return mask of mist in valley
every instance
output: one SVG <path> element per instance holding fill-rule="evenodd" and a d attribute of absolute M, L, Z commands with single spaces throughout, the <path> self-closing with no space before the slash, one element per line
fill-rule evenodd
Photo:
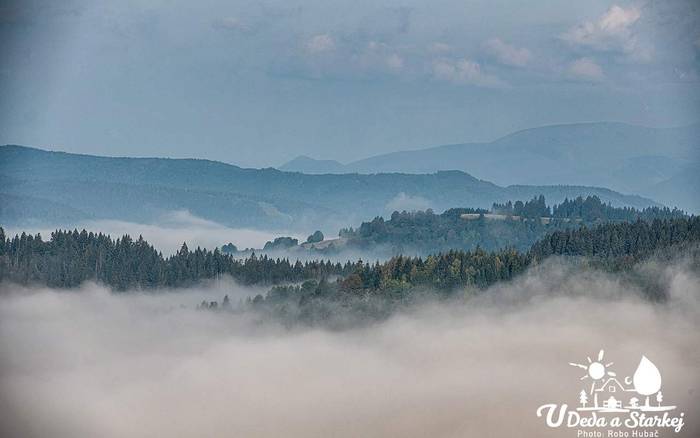
<path fill-rule="evenodd" d="M 297 239 L 301 245 L 314 230 L 289 230 L 234 228 L 199 217 L 186 210 L 178 210 L 163 214 L 156 223 L 141 223 L 110 219 L 85 221 L 68 227 L 60 224 L 19 227 L 3 227 L 7 236 L 15 236 L 24 232 L 33 235 L 40 234 L 44 241 L 49 240 L 52 232 L 58 229 L 79 230 L 106 234 L 115 239 L 128 235 L 133 239 L 143 238 L 166 257 L 175 254 L 185 242 L 190 250 L 199 247 L 213 250 L 229 243 L 235 244 L 239 252 L 231 255 L 238 259 L 249 258 L 254 252 L 257 256 L 264 254 L 272 258 L 286 258 L 293 262 L 299 260 L 303 262 L 323 259 L 341 263 L 360 259 L 371 263 L 388 259 L 395 253 L 390 246 L 377 244 L 369 248 L 347 248 L 340 245 L 335 249 L 328 251 L 309 250 L 299 247 L 261 251 L 265 243 L 279 237 L 288 236 Z M 336 239 L 340 226 L 335 229 L 323 230 L 326 239 Z M 403 255 L 418 255 L 415 251 L 405 251 Z"/>
<path fill-rule="evenodd" d="M 439 1 L 170 1 L 0 0 L 0 289 L 0 438 L 379 438 L 695 438 L 700 437 L 700 28 L 700 0 L 560 1 Z M 683 419 L 683 427 L 619 427 L 607 424 L 552 428 L 536 413 L 542 405 L 564 405 L 584 419 L 664 414 Z M 662 397 L 653 365 L 638 378 L 635 373 L 646 357 L 660 370 Z"/>
<path fill-rule="evenodd" d="M 568 362 L 584 363 L 601 349 L 621 377 L 631 375 L 644 354 L 662 370 L 664 400 L 685 412 L 685 425 L 679 436 L 696 436 L 700 430 L 698 415 L 700 296 L 700 277 L 686 264 L 644 263 L 638 273 L 655 278 L 669 299 L 655 304 L 643 298 L 644 292 L 618 276 L 575 268 L 555 260 L 533 268 L 514 282 L 499 284 L 457 305 L 434 303 L 402 311 L 385 321 L 340 331 L 303 327 L 283 328 L 274 321 L 262 321 L 249 312 L 215 312 L 195 310 L 201 300 L 219 300 L 227 293 L 234 304 L 261 289 L 244 288 L 226 280 L 177 291 L 113 293 L 100 285 L 88 284 L 74 291 L 2 285 L 0 300 L 0 427 L 2 436 L 61 437 L 247 436 L 251 437 L 308 436 L 575 436 L 575 430 L 548 429 L 534 411 L 543 403 L 565 403 L 577 407 L 578 393 L 591 383 L 578 380 L 585 371 L 569 366 Z"/>
<path fill-rule="evenodd" d="M 196 216 L 186 210 L 178 210 L 164 213 L 156 223 L 141 223 L 112 219 L 95 220 L 82 222 L 70 227 L 60 225 L 52 226 L 45 225 L 32 227 L 6 227 L 6 234 L 10 236 L 24 232 L 33 234 L 40 233 L 45 241 L 50 238 L 51 233 L 57 229 L 74 229 L 91 231 L 110 235 L 115 239 L 127 234 L 136 239 L 140 235 L 164 255 L 171 255 L 178 251 L 184 242 L 191 248 L 201 247 L 212 250 L 232 241 L 239 249 L 250 248 L 262 248 L 266 242 L 282 235 L 288 235 L 301 239 L 301 233 L 287 230 L 270 230 L 243 228 L 233 228 Z"/>

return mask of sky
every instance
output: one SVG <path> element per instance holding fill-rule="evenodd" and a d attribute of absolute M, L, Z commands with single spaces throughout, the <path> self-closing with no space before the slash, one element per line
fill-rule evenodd
<path fill-rule="evenodd" d="M 300 154 L 345 162 L 381 153 L 453 143 L 491 140 L 519 129 L 550 124 L 590 121 L 618 121 L 649 126 L 677 126 L 700 121 L 700 3 L 692 0 L 653 1 L 457 0 L 416 1 L 320 0 L 293 1 L 77 0 L 0 0 L 0 144 L 16 144 L 97 155 L 188 157 L 213 159 L 248 167 L 278 166 Z"/>

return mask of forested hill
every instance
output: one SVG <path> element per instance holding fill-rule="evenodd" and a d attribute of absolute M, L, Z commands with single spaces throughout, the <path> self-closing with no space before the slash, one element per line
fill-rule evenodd
<path fill-rule="evenodd" d="M 368 217 L 389 214 L 394 210 L 428 208 L 440 211 L 458 204 L 487 208 L 493 203 L 528 199 L 543 193 L 551 202 L 560 202 L 566 198 L 593 195 L 616 206 L 642 208 L 656 204 L 649 199 L 626 195 L 602 188 L 571 186 L 532 186 L 502 187 L 458 171 L 447 171 L 430 174 L 312 175 L 268 169 L 246 169 L 223 163 L 205 160 L 181 159 L 100 157 L 48 151 L 18 146 L 0 146 L 0 222 L 21 225 L 33 221 L 55 226 L 57 221 L 68 226 L 84 219 L 116 219 L 149 223 L 156 222 L 165 214 L 175 210 L 187 210 L 196 216 L 230 226 L 260 227 L 294 229 L 337 228 L 359 222 Z"/>
<path fill-rule="evenodd" d="M 479 247 L 486 250 L 512 248 L 526 252 L 534 242 L 553 231 L 609 222 L 680 218 L 685 216 L 684 212 L 674 209 L 651 207 L 640 210 L 627 207 L 616 207 L 604 203 L 596 196 L 565 199 L 562 203 L 548 206 L 543 195 L 525 202 L 494 203 L 490 210 L 470 208 L 452 208 L 441 214 L 434 214 L 431 210 L 415 212 L 394 212 L 388 221 L 380 216 L 369 222 L 363 222 L 358 229 L 342 229 L 340 235 L 347 241 L 346 246 L 397 254 L 428 254 L 456 250 L 471 250 Z"/>
<path fill-rule="evenodd" d="M 666 289 L 652 271 L 636 268 L 638 263 L 654 255 L 667 259 L 682 256 L 690 260 L 690 268 L 700 273 L 700 221 L 698 217 L 690 218 L 616 223 L 587 228 L 554 232 L 538 243 L 527 253 L 510 250 L 487 252 L 480 249 L 473 251 L 454 251 L 424 258 L 397 256 L 382 264 L 368 265 L 356 264 L 352 273 L 333 283 L 310 280 L 299 286 L 284 285 L 272 288 L 265 296 L 259 295 L 247 301 L 244 308 L 290 325 L 298 323 L 342 328 L 387 317 L 397 309 L 428 300 L 451 298 L 464 298 L 498 282 L 511 280 L 551 255 L 575 256 L 577 263 L 563 264 L 575 272 L 584 269 L 593 269 L 616 272 L 620 281 L 630 282 L 650 300 L 661 301 L 667 298 Z M 201 308 L 219 308 L 218 302 L 202 303 Z M 230 306 L 230 302 L 225 298 L 224 307 Z"/>
<path fill-rule="evenodd" d="M 127 236 L 114 240 L 108 236 L 82 231 L 55 231 L 47 242 L 40 237 L 25 234 L 8 238 L 0 227 L 0 282 L 47 285 L 57 287 L 75 287 L 85 281 L 98 281 L 116 289 L 190 286 L 199 281 L 227 275 L 244 284 L 280 284 L 339 277 L 332 289 L 336 292 L 362 290 L 380 295 L 417 287 L 429 287 L 447 291 L 464 286 L 485 287 L 497 281 L 509 279 L 522 272 L 533 263 L 552 255 L 588 256 L 613 269 L 627 266 L 661 249 L 700 242 L 700 217 L 602 224 L 593 228 L 557 231 L 544 237 L 527 252 L 519 252 L 512 249 L 489 252 L 479 249 L 472 251 L 452 251 L 424 258 L 397 256 L 384 263 L 369 265 L 359 261 L 342 264 L 320 261 L 302 263 L 254 256 L 244 260 L 237 260 L 216 250 L 190 249 L 185 246 L 173 256 L 165 258 L 143 239 L 134 240 Z"/>
<path fill-rule="evenodd" d="M 211 251 L 200 248 L 190 250 L 185 243 L 175 255 L 165 257 L 141 237 L 135 240 L 128 235 L 115 239 L 105 234 L 74 230 L 70 231 L 58 230 L 52 233 L 49 240 L 43 240 L 41 235 L 22 234 L 11 238 L 6 238 L 4 230 L 0 227 L 0 280 L 23 284 L 38 284 L 63 288 L 76 287 L 86 281 L 99 282 L 119 290 L 190 286 L 200 281 L 229 275 L 241 284 L 274 284 L 351 273 L 351 264 L 344 266 L 325 261 L 294 263 L 286 259 L 272 259 L 265 256 L 259 257 L 254 255 L 242 261 L 221 253 L 218 249 Z"/>

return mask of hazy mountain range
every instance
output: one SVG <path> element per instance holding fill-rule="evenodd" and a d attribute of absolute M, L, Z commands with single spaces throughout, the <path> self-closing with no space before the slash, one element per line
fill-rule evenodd
<path fill-rule="evenodd" d="M 377 215 L 385 215 L 397 210 L 433 209 L 439 211 L 453 207 L 490 207 L 493 202 L 528 199 L 543 193 L 549 203 L 560 202 L 566 197 L 594 194 L 614 205 L 627 205 L 639 208 L 656 204 L 652 200 L 595 187 L 547 185 L 543 186 L 522 185 L 503 187 L 459 171 L 443 171 L 430 174 L 401 174 L 397 173 L 312 175 L 270 169 L 247 169 L 219 162 L 193 159 L 134 158 L 101 157 L 48 151 L 20 146 L 0 146 L 0 223 L 25 225 L 29 223 L 68 224 L 87 219 L 117 219 L 141 222 L 156 222 L 163 214 L 176 210 L 187 210 L 197 216 L 231 226 L 279 228 L 305 230 L 326 227 L 337 230 L 341 226 L 355 225 Z"/>
<path fill-rule="evenodd" d="M 676 128 L 650 128 L 618 123 L 584 123 L 550 126 L 523 130 L 487 143 L 465 143 L 383 154 L 345 164 L 330 160 L 317 160 L 301 156 L 281 166 L 281 170 L 314 174 L 333 173 L 360 173 L 367 174 L 384 172 L 431 173 L 440 170 L 460 170 L 501 185 L 522 184 L 537 185 L 548 184 L 565 184 L 607 187 L 618 191 L 648 196 L 669 206 L 676 206 L 694 212 L 700 211 L 700 134 L 700 124 Z"/>

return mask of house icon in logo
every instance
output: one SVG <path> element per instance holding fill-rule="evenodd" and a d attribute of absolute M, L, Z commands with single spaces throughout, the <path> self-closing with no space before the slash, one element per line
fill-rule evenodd
<path fill-rule="evenodd" d="M 634 392 L 634 390 L 627 388 L 615 377 L 610 377 L 606 380 L 601 380 L 600 384 L 594 387 L 593 394 L 595 407 L 601 407 L 607 411 L 624 411 L 622 408 L 623 401 L 621 400 L 625 399 L 625 392 Z M 599 400 L 603 400 L 601 404 L 599 406 Z"/>

